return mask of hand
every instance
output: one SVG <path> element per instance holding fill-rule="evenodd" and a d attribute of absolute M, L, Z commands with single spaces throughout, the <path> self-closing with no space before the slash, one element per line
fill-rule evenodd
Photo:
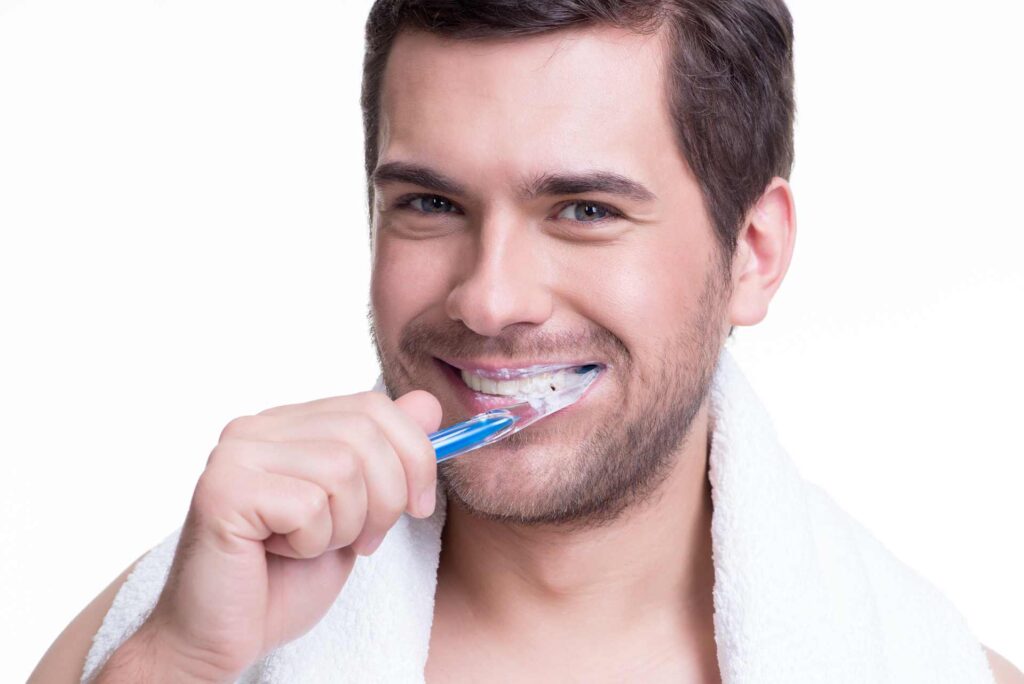
<path fill-rule="evenodd" d="M 185 671 L 212 673 L 230 681 L 267 652 L 305 633 L 323 617 L 345 584 L 357 555 L 370 555 L 403 512 L 426 518 L 434 512 L 437 463 L 426 433 L 438 429 L 442 409 L 432 394 L 416 390 L 393 401 L 381 393 L 369 392 L 274 408 L 233 420 L 225 427 L 196 486 L 165 588 L 144 627 L 147 638 L 159 645 L 148 651 L 173 655 Z"/>

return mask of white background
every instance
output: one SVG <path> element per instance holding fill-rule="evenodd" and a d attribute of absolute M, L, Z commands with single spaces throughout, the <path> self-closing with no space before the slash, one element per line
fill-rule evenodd
<path fill-rule="evenodd" d="M 300 3 L 128 0 L 0 0 L 0 450 L 0 645 L 0 680 L 23 680 L 64 625 L 127 565 L 180 524 L 204 461 L 227 420 L 266 407 L 368 389 L 377 373 L 366 327 L 368 253 L 359 98 L 363 24 L 369 3 L 309 0 Z M 798 92 L 797 162 L 792 179 L 800 218 L 794 261 L 765 322 L 738 330 L 730 347 L 773 414 L 781 437 L 806 477 L 819 483 L 898 555 L 950 596 L 983 642 L 1024 665 L 1024 576 L 1021 418 L 1024 377 L 1022 170 L 1020 4 L 1001 0 L 964 3 L 878 0 L 848 3 L 793 0 Z"/>

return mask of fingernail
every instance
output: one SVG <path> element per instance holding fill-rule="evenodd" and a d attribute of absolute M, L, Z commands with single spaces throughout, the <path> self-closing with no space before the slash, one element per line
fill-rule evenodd
<path fill-rule="evenodd" d="M 436 492 L 434 488 L 431 488 L 421 493 L 418 502 L 418 509 L 423 517 L 427 517 L 432 514 L 435 504 Z"/>

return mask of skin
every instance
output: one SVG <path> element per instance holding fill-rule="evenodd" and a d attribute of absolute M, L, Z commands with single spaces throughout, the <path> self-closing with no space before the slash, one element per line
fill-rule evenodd
<path fill-rule="evenodd" d="M 609 28 L 591 28 L 512 41 L 448 42 L 424 33 L 404 33 L 397 39 L 384 77 L 379 166 L 397 161 L 428 166 L 462 184 L 464 192 L 405 202 L 409 193 L 437 193 L 437 188 L 392 181 L 377 183 L 374 213 L 372 305 L 374 326 L 386 382 L 395 395 L 419 386 L 439 397 L 447 423 L 471 413 L 432 357 L 458 356 L 476 363 L 509 367 L 575 359 L 606 364 L 604 375 L 579 404 L 502 443 L 443 464 L 439 475 L 450 491 L 427 676 L 429 681 L 472 681 L 502 673 L 511 682 L 543 677 L 560 681 L 718 681 L 712 622 L 709 488 L 706 477 L 709 425 L 706 389 L 729 326 L 760 322 L 789 265 L 796 231 L 791 189 L 781 177 L 773 180 L 750 215 L 729 275 L 724 269 L 696 180 L 676 148 L 662 95 L 662 39 Z M 653 192 L 657 199 L 640 201 L 604 192 L 522 198 L 516 190 L 537 174 L 596 169 L 627 175 Z M 638 444 L 628 431 L 643 424 L 652 415 L 685 429 L 652 445 Z M 597 202 L 622 216 L 593 210 Z"/>
<path fill-rule="evenodd" d="M 199 483 L 183 532 L 189 552 L 177 554 L 168 585 L 151 618 L 114 655 L 98 681 L 227 681 L 260 654 L 312 627 L 341 590 L 356 553 L 368 555 L 403 510 L 422 518 L 432 513 L 435 475 L 449 491 L 426 681 L 719 681 L 712 626 L 711 501 L 707 476 L 710 424 L 706 385 L 729 326 L 761 322 L 792 258 L 796 227 L 792 191 L 781 177 L 772 180 L 747 216 L 729 270 L 722 266 L 695 180 L 676 150 L 660 92 L 663 48 L 658 36 L 640 37 L 616 29 L 590 28 L 510 41 L 450 42 L 422 34 L 400 35 L 389 61 L 382 108 L 381 163 L 398 160 L 430 165 L 463 184 L 463 192 L 398 210 L 395 201 L 410 193 L 437 194 L 435 188 L 393 182 L 379 183 L 373 219 L 372 321 L 391 400 L 363 393 L 270 409 L 229 423 Z M 606 364 L 604 374 L 580 403 L 503 442 L 436 467 L 424 433 L 472 413 L 433 355 L 507 367 L 566 358 Z M 33 682 L 77 682 L 91 641 L 127 573 L 127 569 L 62 632 L 29 679 Z M 522 198 L 515 192 L 523 180 L 541 173 L 592 168 L 614 171 L 643 183 L 658 199 L 641 202 L 603 193 Z M 244 644 L 205 637 L 203 659 L 182 637 L 198 630 L 255 638 Z M 999 684 L 1024 682 L 1020 672 L 996 654 L 986 650 Z M 581 205 L 592 201 L 617 210 L 623 217 L 595 224 Z M 282 512 L 312 496 L 331 503 L 285 516 Z M 627 431 L 641 423 L 646 441 Z M 294 519 L 274 523 L 268 511 Z"/>

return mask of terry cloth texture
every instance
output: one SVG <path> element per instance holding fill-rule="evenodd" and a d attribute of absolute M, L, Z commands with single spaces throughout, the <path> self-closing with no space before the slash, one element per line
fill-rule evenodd
<path fill-rule="evenodd" d="M 993 684 L 993 677 L 982 648 L 956 609 L 932 585 L 898 560 L 818 487 L 801 479 L 778 439 L 769 415 L 728 350 L 722 349 L 710 395 L 711 442 L 709 472 L 714 510 L 712 520 L 714 625 L 720 670 L 724 684 Z M 238 681 L 244 683 L 424 683 L 446 500 L 439 484 L 437 509 L 431 518 L 419 519 L 403 514 L 373 556 L 358 557 L 348 581 L 325 617 L 303 636 L 275 650 L 248 668 Z M 181 528 L 144 555 L 121 588 L 91 644 L 81 681 L 86 683 L 115 649 L 137 629 L 151 611 L 166 580 Z"/>

